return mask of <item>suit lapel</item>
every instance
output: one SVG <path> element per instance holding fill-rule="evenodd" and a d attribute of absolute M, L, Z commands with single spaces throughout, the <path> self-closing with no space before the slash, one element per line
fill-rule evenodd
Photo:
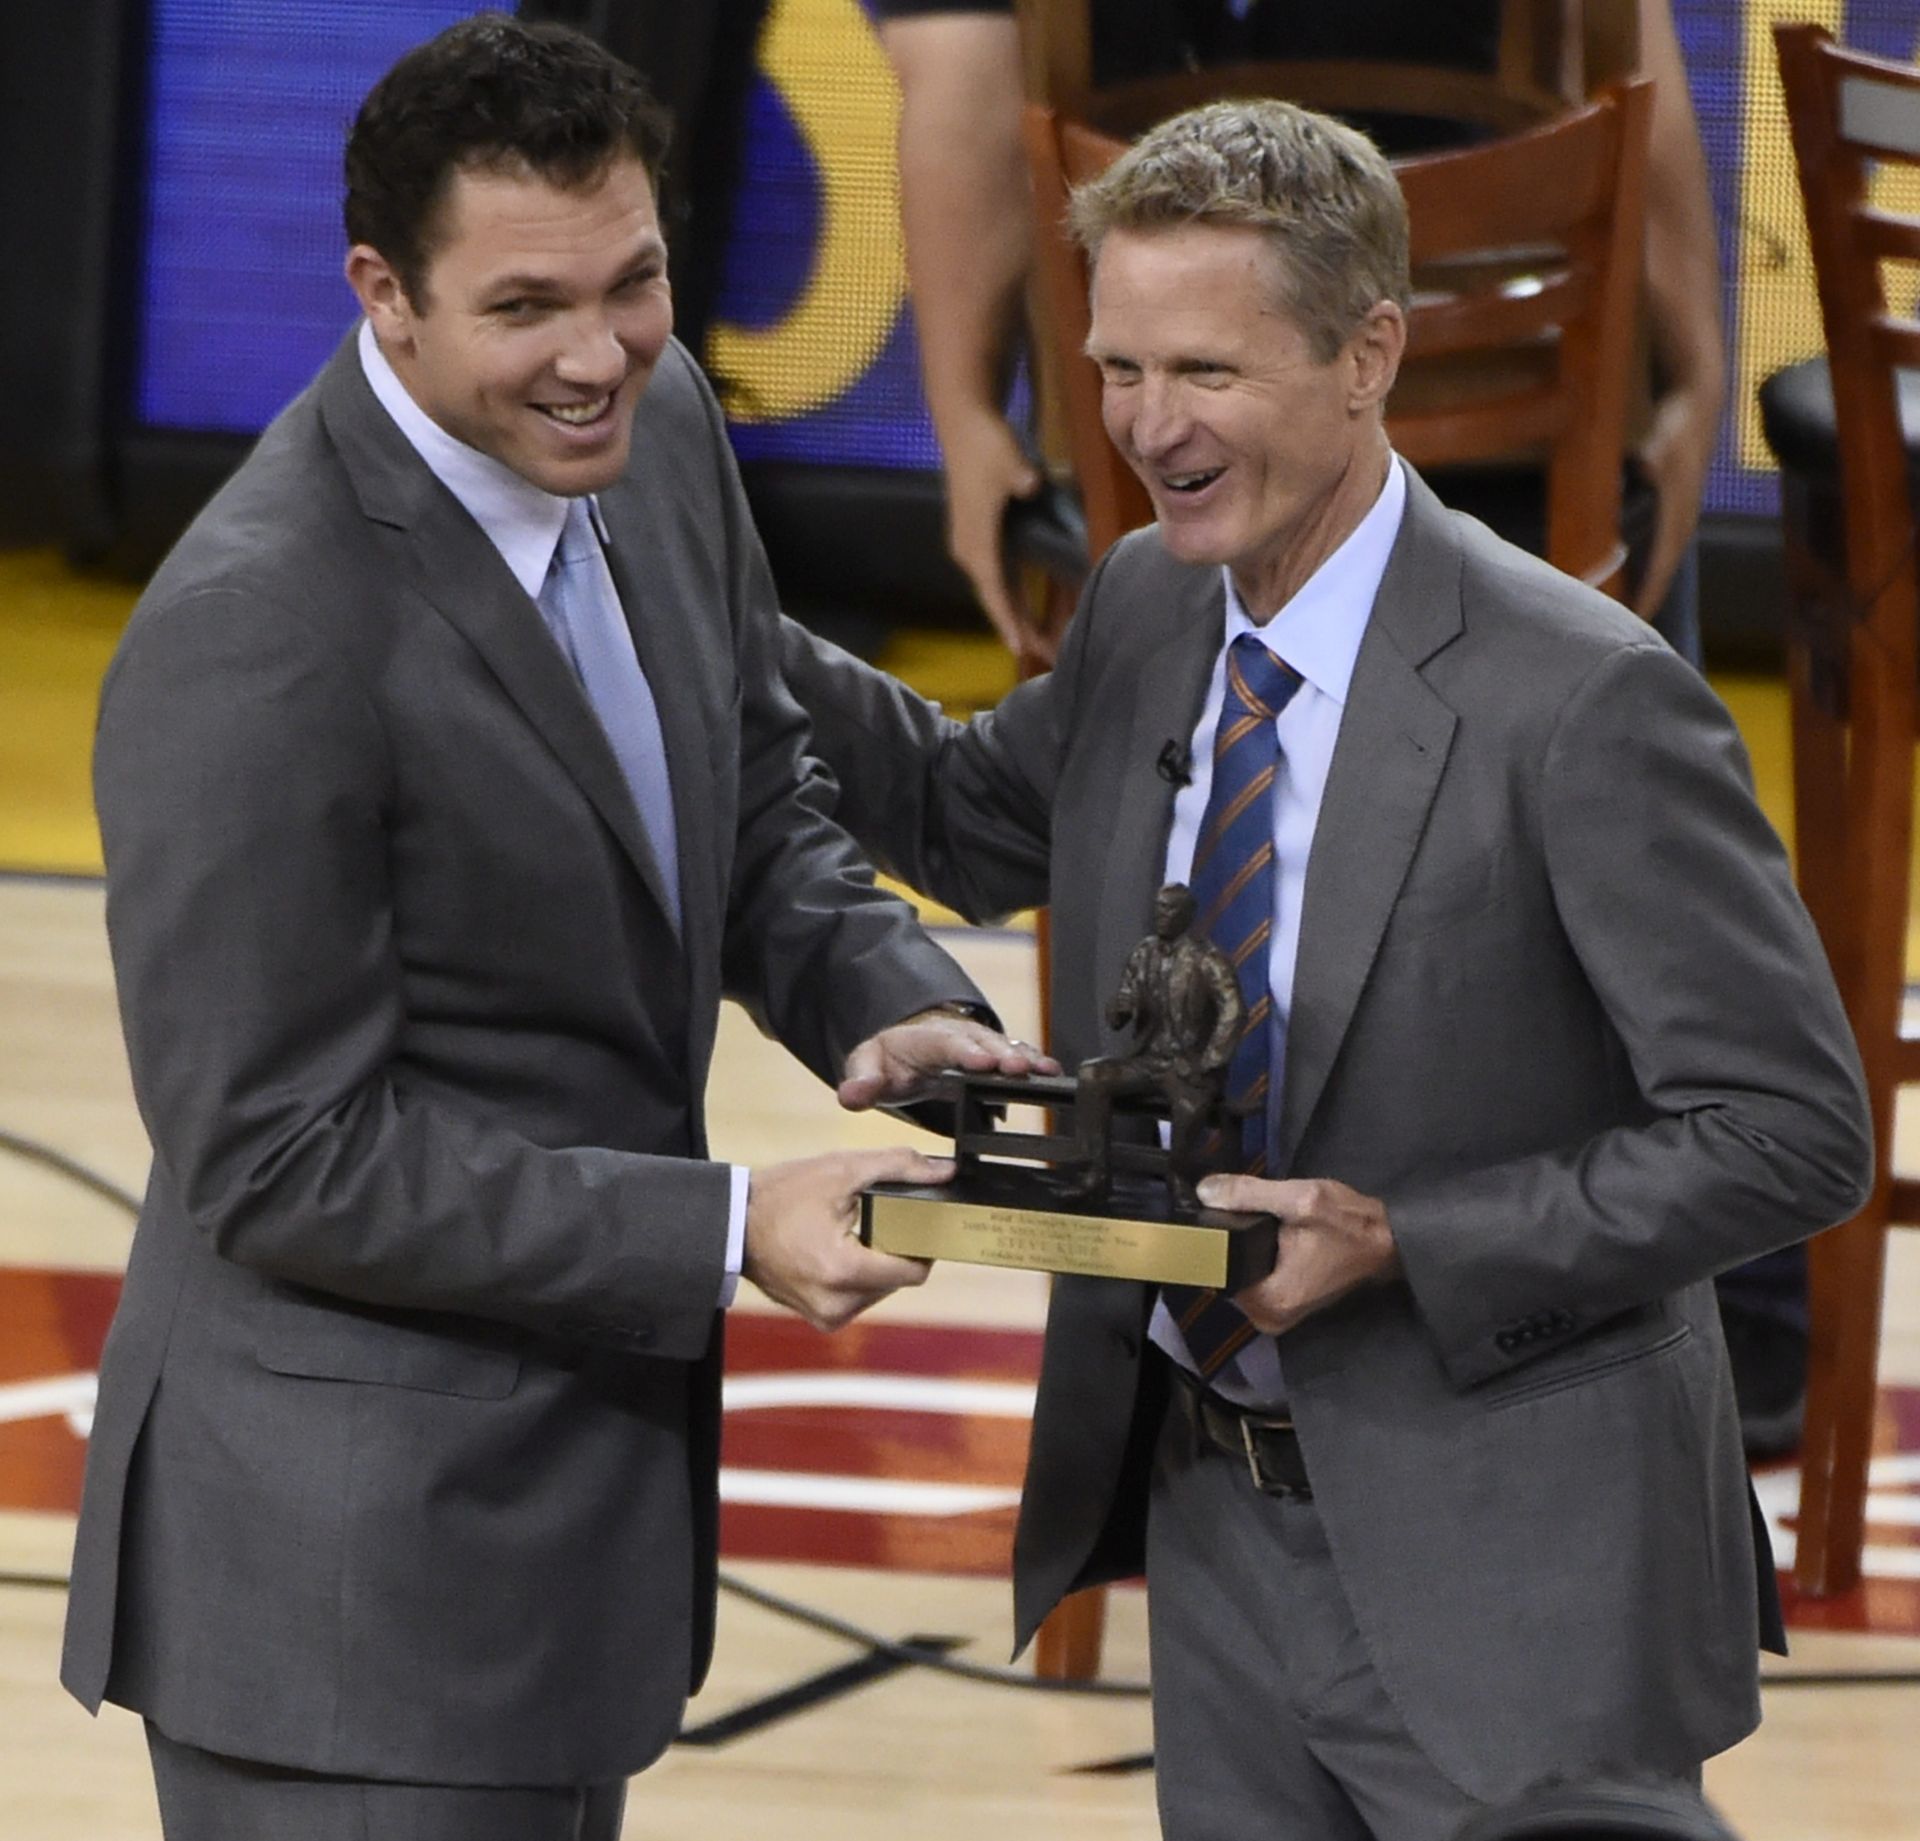
<path fill-rule="evenodd" d="M 1305 888 L 1291 1002 L 1276 1170 L 1287 1171 L 1329 1077 L 1421 836 L 1449 754 L 1457 717 L 1420 674 L 1422 665 L 1460 631 L 1460 555 L 1443 508 L 1409 468 L 1407 509 L 1356 662 L 1314 836 Z"/>
<path fill-rule="evenodd" d="M 320 377 L 321 411 L 368 518 L 401 533 L 412 587 L 472 644 L 510 698 L 606 823 L 663 913 L 668 909 L 664 884 L 620 766 L 574 674 L 546 631 L 541 617 L 491 542 L 407 443 L 365 383 L 351 333 Z M 667 737 L 678 815 L 682 816 L 680 754 L 671 728 Z M 669 702 L 657 694 L 665 728 Z"/>
<path fill-rule="evenodd" d="M 474 645 L 517 706 L 577 783 L 620 844 L 664 914 L 669 911 L 664 881 L 622 770 L 578 680 L 546 630 L 538 612 L 493 547 L 451 495 L 442 493 L 442 500 L 414 530 L 415 586 Z M 466 540 L 463 567 L 450 564 L 462 537 Z M 670 771 L 677 769 L 671 730 L 667 735 Z M 674 772 L 677 816 L 680 773 Z M 666 701 L 658 697 L 665 728 Z"/>
<path fill-rule="evenodd" d="M 1136 690 L 1120 770 L 1106 870 L 1097 883 L 1101 901 L 1093 992 L 1095 1021 L 1103 1018 L 1106 1001 L 1118 986 L 1128 956 L 1150 926 L 1152 901 L 1162 881 L 1176 788 L 1159 772 L 1158 761 L 1168 740 L 1185 749 L 1198 719 L 1224 628 L 1224 596 L 1217 570 L 1184 571 L 1164 640 L 1144 652 L 1133 680 Z"/>

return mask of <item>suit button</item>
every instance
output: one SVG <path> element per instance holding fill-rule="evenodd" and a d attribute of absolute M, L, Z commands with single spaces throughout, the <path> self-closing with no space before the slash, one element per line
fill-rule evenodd
<path fill-rule="evenodd" d="M 1503 1353 L 1512 1353 L 1520 1344 L 1522 1339 L 1516 1330 L 1508 1329 L 1496 1333 L 1494 1340 L 1496 1347 Z"/>

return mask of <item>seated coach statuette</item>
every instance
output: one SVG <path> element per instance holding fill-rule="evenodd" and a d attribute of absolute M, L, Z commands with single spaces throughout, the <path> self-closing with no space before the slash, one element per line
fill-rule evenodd
<path fill-rule="evenodd" d="M 1231 1168 L 1241 1120 L 1223 1098 L 1228 1064 L 1244 1023 L 1244 1007 L 1232 964 L 1214 944 L 1191 933 L 1194 901 L 1186 887 L 1173 883 L 1156 896 L 1153 933 L 1134 947 L 1106 1016 L 1110 1028 L 1132 1030 L 1128 1052 L 1084 1061 L 1075 1076 L 984 1077 L 957 1071 L 942 1077 L 934 1096 L 954 1105 L 956 1176 L 947 1186 L 875 1185 L 862 1196 L 860 1238 L 878 1249 L 916 1257 L 1236 1289 L 1272 1271 L 1277 1226 L 1271 1216 L 1205 1209 L 1194 1186 L 1210 1168 Z M 997 1124 L 1009 1102 L 1049 1107 L 1056 1129 L 1026 1134 Z"/>
<path fill-rule="evenodd" d="M 1154 907 L 1155 930 L 1131 952 L 1119 988 L 1106 1009 L 1110 1028 L 1133 1027 L 1135 1045 L 1127 1055 L 1092 1059 L 1081 1064 L 1074 1112 L 1079 1150 L 1087 1168 L 1077 1187 L 1091 1199 L 1104 1199 L 1110 1186 L 1112 1122 L 1116 1101 L 1157 1093 L 1163 1097 L 1170 1115 L 1166 1178 L 1173 1204 L 1191 1213 L 1199 1208 L 1194 1186 L 1202 1174 L 1206 1135 L 1222 1104 L 1228 1067 L 1243 1024 L 1244 1008 L 1233 963 L 1214 943 L 1191 934 L 1194 901 L 1186 886 L 1172 883 L 1159 890 Z"/>

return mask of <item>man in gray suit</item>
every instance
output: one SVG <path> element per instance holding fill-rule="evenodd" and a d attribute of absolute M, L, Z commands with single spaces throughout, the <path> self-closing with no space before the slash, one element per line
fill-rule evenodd
<path fill-rule="evenodd" d="M 903 1094 L 925 1067 L 1031 1065 L 962 1010 L 979 994 L 872 878 L 824 810 L 774 658 L 770 587 L 712 396 L 676 345 L 652 184 L 659 125 L 633 73 L 574 32 L 476 17 L 402 58 L 364 104 L 348 148 L 349 277 L 367 317 L 186 535 L 143 596 L 105 686 L 95 761 L 113 952 L 136 1092 L 156 1158 L 102 1377 L 75 1562 L 63 1678 L 90 1709 L 107 1697 L 146 1716 L 168 1841 L 232 1835 L 286 1841 L 611 1841 L 625 1780 L 668 1744 L 711 1649 L 722 1309 L 741 1276 L 827 1327 L 925 1270 L 860 1248 L 848 1227 L 862 1182 L 944 1167 L 902 1150 L 826 1156 L 750 1172 L 708 1160 L 700 1100 L 726 993 L 853 1101 Z"/>
<path fill-rule="evenodd" d="M 1390 169 L 1365 139 L 1305 110 L 1220 104 L 1162 124 L 1075 199 L 1075 228 L 1094 259 L 1092 337 L 1110 434 L 1149 488 L 1159 522 L 1119 543 L 1093 573 L 1055 669 L 967 727 L 790 628 L 786 661 L 856 837 L 974 918 L 1050 902 L 1054 1047 L 1070 1063 L 1115 1047 L 1101 1013 L 1163 882 L 1219 883 L 1198 923 L 1238 959 L 1255 1035 L 1249 1146 L 1271 1174 L 1208 1178 L 1206 1199 L 1279 1216 L 1276 1268 L 1234 1300 L 1169 1298 L 1124 1281 L 1064 1277 L 1054 1291 L 1015 1564 L 1020 1641 L 1069 1590 L 1146 1568 L 1160 1807 L 1174 1841 L 1250 1835 L 1428 1841 L 1539 1777 L 1612 1765 L 1688 1778 L 1757 1720 L 1757 1639 L 1780 1637 L 1771 1566 L 1753 1516 L 1710 1276 L 1848 1214 L 1869 1181 L 1868 1117 L 1844 1013 L 1725 711 L 1694 673 L 1627 612 L 1445 510 L 1387 444 L 1382 411 L 1404 344 L 1406 213 Z"/>

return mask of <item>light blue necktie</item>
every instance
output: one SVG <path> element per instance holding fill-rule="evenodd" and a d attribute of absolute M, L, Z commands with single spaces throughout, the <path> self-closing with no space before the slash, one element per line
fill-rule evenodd
<path fill-rule="evenodd" d="M 584 497 L 569 500 L 566 518 L 548 574 L 536 600 L 547 625 L 576 673 L 622 771 L 662 877 L 673 923 L 680 926 L 677 843 L 669 769 L 656 702 L 643 670 Z"/>
<path fill-rule="evenodd" d="M 1236 639 L 1228 652 L 1225 693 L 1215 741 L 1212 781 L 1189 880 L 1196 906 L 1194 932 L 1212 940 L 1235 964 L 1245 1008 L 1245 1024 L 1228 1069 L 1225 1096 L 1244 1115 L 1237 1168 L 1265 1176 L 1272 1029 L 1269 960 L 1275 884 L 1273 802 L 1281 762 L 1275 721 L 1302 683 L 1301 675 L 1274 655 L 1259 637 L 1247 632 Z M 1194 1287 L 1167 1285 L 1162 1292 L 1202 1378 L 1210 1378 L 1254 1335 L 1253 1326 L 1224 1293 Z"/>

